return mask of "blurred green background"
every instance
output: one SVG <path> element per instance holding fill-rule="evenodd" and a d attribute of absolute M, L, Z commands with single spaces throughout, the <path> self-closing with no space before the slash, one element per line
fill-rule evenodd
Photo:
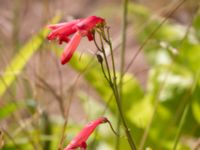
<path fill-rule="evenodd" d="M 69 64 L 61 66 L 59 58 L 65 44 L 59 45 L 55 42 L 49 42 L 46 38 L 49 31 L 44 27 L 48 24 L 68 21 L 76 18 L 80 18 L 95 15 L 105 18 L 110 29 L 113 42 L 117 70 L 119 69 L 120 59 L 120 45 L 122 18 L 122 1 L 118 0 L 21 0 L 0 0 L 0 100 L 0 149 L 7 150 L 21 149 L 50 150 L 58 149 L 64 135 L 63 145 L 66 146 L 69 142 L 80 130 L 86 123 L 100 116 L 106 116 L 117 130 L 117 112 L 115 103 L 109 86 L 106 82 L 94 54 L 96 50 L 94 43 L 83 39 L 75 54 Z M 125 63 L 127 67 L 137 53 L 139 48 L 144 45 L 127 72 L 124 77 L 122 107 L 132 134 L 139 149 L 166 150 L 171 150 L 177 141 L 177 150 L 200 150 L 200 144 L 200 19 L 199 0 L 185 0 L 182 4 L 182 0 L 157 0 L 151 1 L 145 0 L 129 1 L 128 8 L 128 19 Z M 116 149 L 116 137 L 107 125 L 101 125 L 88 141 L 88 149 L 98 149 L 111 150 Z M 121 129 L 122 137 L 119 138 L 120 150 L 126 150 L 130 149 L 124 133 Z M 65 111 L 67 116 L 62 115 Z"/>

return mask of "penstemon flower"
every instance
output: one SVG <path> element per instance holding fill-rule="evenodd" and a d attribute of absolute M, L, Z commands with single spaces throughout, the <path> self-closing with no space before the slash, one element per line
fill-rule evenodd
<path fill-rule="evenodd" d="M 105 20 L 103 18 L 95 16 L 89 16 L 89 17 L 82 19 L 78 19 L 70 22 L 57 24 L 53 25 L 48 25 L 47 27 L 51 30 L 52 30 L 50 34 L 47 36 L 48 40 L 53 40 L 58 39 L 60 44 L 62 44 L 62 42 L 64 42 L 68 43 L 66 47 L 65 47 L 61 57 L 61 62 L 62 64 L 66 64 L 71 58 L 73 54 L 78 46 L 80 42 L 81 38 L 87 36 L 89 41 L 92 41 L 94 37 L 93 36 L 93 32 L 98 25 L 102 25 L 105 24 Z M 72 35 L 73 33 L 73 36 L 70 40 L 69 36 Z"/>
<path fill-rule="evenodd" d="M 68 145 L 64 150 L 73 150 L 77 148 L 80 148 L 82 150 L 86 150 L 87 146 L 86 142 L 89 137 L 93 132 L 97 126 L 103 123 L 109 122 L 107 118 L 103 117 L 99 118 L 86 125 L 81 131 Z"/>

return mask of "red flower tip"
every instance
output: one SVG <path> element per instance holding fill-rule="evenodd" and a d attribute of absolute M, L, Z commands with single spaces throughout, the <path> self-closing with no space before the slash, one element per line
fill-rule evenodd
<path fill-rule="evenodd" d="M 95 16 L 92 16 L 88 17 L 85 19 L 81 21 L 77 24 L 78 29 L 83 30 L 87 30 L 88 31 L 94 28 L 95 26 L 96 28 L 96 25 L 103 23 L 105 23 L 105 20 L 103 18 Z"/>
<path fill-rule="evenodd" d="M 88 32 L 87 37 L 89 41 L 95 40 L 94 39 L 94 35 L 90 32 Z"/>
<path fill-rule="evenodd" d="M 94 131 L 96 127 L 102 123 L 104 123 L 108 122 L 108 119 L 106 117 L 102 117 L 100 118 L 99 118 L 86 125 L 81 131 L 69 144 L 64 150 L 73 150 L 79 147 L 84 150 L 86 150 L 87 146 L 86 142 L 88 138 L 92 133 Z"/>
<path fill-rule="evenodd" d="M 57 24 L 51 25 L 47 25 L 46 27 L 52 30 L 54 30 L 58 28 L 67 24 L 69 23 L 59 23 Z"/>
<path fill-rule="evenodd" d="M 61 57 L 61 63 L 64 64 L 68 62 L 71 58 L 74 52 L 78 46 L 82 37 L 87 36 L 88 40 L 91 41 L 94 39 L 94 35 L 93 35 L 92 31 L 97 25 L 106 23 L 105 22 L 105 20 L 103 18 L 95 16 L 90 16 L 84 19 L 79 19 L 69 22 L 65 23 L 61 23 L 52 25 L 48 25 L 47 28 L 50 28 L 48 29 L 52 30 L 50 34 L 47 37 L 48 40 L 53 40 L 57 39 L 59 40 L 59 44 L 63 44 L 61 43 L 64 42 L 68 43 L 68 44 L 65 48 L 63 53 Z M 73 33 L 74 35 L 71 40 L 69 38 L 70 34 L 71 36 Z"/>
<path fill-rule="evenodd" d="M 76 29 L 73 28 L 75 24 L 76 24 L 82 20 L 80 19 L 79 19 L 66 23 L 61 23 L 53 25 L 49 25 L 46 27 L 52 30 L 52 32 L 48 35 L 47 39 L 48 37 L 48 40 L 53 40 L 57 38 L 57 36 L 60 40 L 62 36 L 63 37 L 67 37 L 76 32 Z"/>
<path fill-rule="evenodd" d="M 78 46 L 82 37 L 78 32 L 76 32 L 68 44 L 65 48 L 61 56 L 61 64 L 63 64 L 63 65 L 67 63 L 71 58 L 74 52 Z"/>

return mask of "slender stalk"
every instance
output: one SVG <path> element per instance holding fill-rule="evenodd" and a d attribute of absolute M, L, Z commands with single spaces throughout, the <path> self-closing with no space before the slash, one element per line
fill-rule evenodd
<path fill-rule="evenodd" d="M 121 35 L 122 33 L 121 41 L 122 41 L 120 58 L 121 63 L 120 64 L 120 71 L 119 88 L 119 92 L 121 100 L 120 103 L 123 103 L 121 102 L 123 98 L 122 92 L 123 88 L 123 75 L 125 62 L 125 58 L 126 42 L 126 36 L 127 20 L 127 14 L 128 0 L 123 0 L 123 9 L 122 20 L 123 18 L 122 23 L 122 31 Z M 120 136 L 120 129 L 121 119 L 119 115 L 118 116 L 117 128 L 117 132 Z M 119 136 L 117 136 L 116 141 L 116 150 L 119 150 L 120 144 L 120 140 Z"/>
<path fill-rule="evenodd" d="M 135 145 L 132 137 L 130 131 L 130 129 L 129 129 L 124 116 L 120 103 L 120 101 L 119 92 L 115 90 L 114 86 L 110 87 L 112 88 L 116 101 L 116 102 L 120 116 L 123 124 L 126 135 L 130 146 L 132 150 L 136 150 L 136 146 Z"/>
<path fill-rule="evenodd" d="M 117 79 L 116 75 L 116 71 L 115 66 L 114 57 L 112 45 L 110 37 L 109 28 L 107 30 L 107 34 L 108 40 L 107 38 L 106 42 L 109 46 L 111 54 L 111 58 L 113 73 L 113 82 L 116 89 L 118 92 L 116 80 Z"/>
<path fill-rule="evenodd" d="M 120 136 L 118 134 L 114 129 L 110 121 L 106 122 L 108 123 L 113 133 L 117 136 Z"/>
<path fill-rule="evenodd" d="M 166 84 L 168 76 L 173 65 L 173 62 L 171 65 L 170 64 L 167 72 L 164 77 L 164 79 L 161 84 L 161 86 L 158 91 L 155 95 L 154 100 L 155 101 L 154 108 L 152 115 L 149 122 L 148 123 L 148 124 L 144 132 L 141 140 L 140 141 L 139 150 L 143 150 L 145 145 L 146 140 L 147 140 L 150 129 L 152 125 L 153 121 L 156 116 L 157 111 L 159 104 L 159 99 L 160 93 L 161 93 L 163 89 L 165 84 Z"/>
<path fill-rule="evenodd" d="M 109 84 L 113 92 L 114 96 L 116 100 L 116 102 L 120 117 L 122 121 L 122 123 L 124 127 L 125 132 L 130 146 L 132 150 L 136 150 L 136 146 L 135 145 L 129 129 L 124 116 L 121 105 L 120 100 L 120 96 L 118 88 L 118 85 L 116 81 L 117 77 L 116 76 L 116 72 L 114 58 L 113 50 L 111 41 L 110 37 L 109 28 L 105 28 L 107 29 L 107 32 L 105 32 L 104 28 L 100 28 L 100 31 L 97 30 L 97 32 L 99 35 L 100 39 L 101 47 L 97 46 L 98 50 L 100 47 L 100 51 L 101 53 L 102 51 L 106 66 L 106 67 L 108 74 Z M 104 46 L 104 44 L 105 43 L 103 42 L 107 43 L 110 49 L 111 56 L 112 70 L 112 75 L 114 76 L 111 76 L 111 72 L 109 67 L 107 58 Z M 105 76 L 105 72 L 103 69 L 104 74 Z"/>
<path fill-rule="evenodd" d="M 103 54 L 103 55 L 106 65 L 107 73 L 108 71 L 109 85 L 113 84 L 112 83 L 112 80 L 110 70 L 108 63 L 108 60 L 107 59 L 105 50 L 104 45 L 103 43 L 101 34 L 98 35 L 100 36 L 101 48 L 103 50 L 101 50 Z"/>
<path fill-rule="evenodd" d="M 123 18 L 122 22 L 123 20 L 122 25 L 122 37 L 121 41 L 122 39 L 121 46 L 121 53 L 120 57 L 121 55 L 120 60 L 121 60 L 120 69 L 121 76 L 120 77 L 120 87 L 122 87 L 122 79 L 123 75 L 122 77 L 124 71 L 125 59 L 126 43 L 126 36 L 127 20 L 127 12 L 128 8 L 127 10 L 128 4 L 128 0 L 123 0 Z"/>
<path fill-rule="evenodd" d="M 105 71 L 104 67 L 102 63 L 99 64 L 101 64 L 101 68 L 104 76 L 106 79 L 109 84 L 110 82 L 110 81 L 107 76 L 105 72 Z"/>
<path fill-rule="evenodd" d="M 117 131 L 116 131 L 119 136 L 116 137 L 116 146 L 115 144 L 116 150 L 118 150 L 120 149 L 120 142 L 121 128 L 120 130 L 121 120 L 119 113 L 117 116 L 118 121 L 117 119 Z"/>
<path fill-rule="evenodd" d="M 176 150 L 178 144 L 182 131 L 183 126 L 186 120 L 186 117 L 188 113 L 189 108 L 192 102 L 192 100 L 189 100 L 186 105 L 185 107 L 182 115 L 181 118 L 178 128 L 177 133 L 175 137 L 175 141 L 173 146 L 173 150 Z M 195 90 L 198 83 L 198 82 L 200 75 L 200 70 L 198 70 L 196 77 L 194 80 L 194 81 L 187 97 L 187 99 L 189 99 L 189 95 L 190 97 L 194 91 Z"/>
<path fill-rule="evenodd" d="M 182 129 L 186 119 L 187 114 L 189 109 L 189 105 L 186 105 L 185 109 L 184 110 L 183 114 L 181 118 L 180 124 L 179 124 L 177 133 L 175 138 L 175 142 L 173 148 L 173 150 L 176 150 L 178 144 L 181 134 Z"/>
<path fill-rule="evenodd" d="M 114 96 L 115 97 L 117 106 L 121 120 L 122 120 L 122 124 L 123 124 L 126 135 L 130 146 L 132 150 L 136 150 L 136 146 L 135 145 L 129 129 L 124 116 L 121 105 L 120 100 L 120 96 L 117 83 L 116 80 L 116 74 L 114 58 L 113 50 L 111 41 L 109 32 L 109 28 L 107 31 L 107 36 L 108 38 L 103 40 L 105 40 L 105 41 L 109 46 L 111 54 L 112 67 L 113 71 L 113 80 L 111 77 L 110 72 L 110 68 L 109 68 L 107 59 L 104 47 L 102 45 L 102 53 L 103 53 L 106 64 L 108 70 L 107 70 L 109 74 L 109 78 L 111 82 L 110 81 L 110 86 L 113 92 Z M 101 36 L 100 34 L 101 44 L 103 45 L 101 37 Z M 105 33 L 106 32 L 102 33 L 105 34 Z"/>
<path fill-rule="evenodd" d="M 52 135 L 52 126 L 50 121 L 49 118 L 48 114 L 44 111 L 41 116 L 41 118 L 43 122 L 43 129 L 42 133 L 45 135 L 50 136 Z M 42 144 L 42 149 L 46 150 L 50 150 L 51 148 L 51 141 L 49 140 L 45 141 L 43 141 Z"/>

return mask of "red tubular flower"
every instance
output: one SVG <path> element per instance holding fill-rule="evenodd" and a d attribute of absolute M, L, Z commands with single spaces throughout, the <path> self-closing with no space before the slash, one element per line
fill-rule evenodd
<path fill-rule="evenodd" d="M 65 48 L 63 53 L 61 57 L 61 63 L 64 64 L 68 62 L 71 58 L 73 54 L 78 46 L 82 37 L 87 36 L 89 41 L 94 40 L 93 33 L 92 33 L 96 26 L 100 24 L 104 24 L 105 22 L 106 21 L 102 18 L 94 16 L 91 16 L 84 19 L 78 19 L 70 22 L 57 24 L 53 25 L 49 25 L 47 26 L 52 32 L 47 36 L 48 40 L 54 40 L 58 38 L 60 44 L 62 44 L 63 41 L 69 44 L 65 47 Z M 69 38 L 70 34 L 71 35 L 74 34 L 71 40 Z"/>
<path fill-rule="evenodd" d="M 76 24 L 78 29 L 81 30 L 90 31 L 92 29 L 98 24 L 104 23 L 106 21 L 104 19 L 99 17 L 94 16 L 91 16 L 87 17 L 88 18 L 82 20 Z"/>
<path fill-rule="evenodd" d="M 57 38 L 58 38 L 60 39 L 58 40 L 63 39 L 63 37 L 69 38 L 67 37 L 76 32 L 76 28 L 75 30 L 74 25 L 76 25 L 79 21 L 80 23 L 81 19 L 77 19 L 77 20 L 72 21 L 68 23 L 62 23 L 53 25 L 49 25 L 46 27 L 52 30 L 52 32 L 48 35 L 47 39 L 48 37 L 48 40 L 53 40 Z"/>
<path fill-rule="evenodd" d="M 68 145 L 64 150 L 76 150 L 74 149 L 79 148 L 83 150 L 86 150 L 87 146 L 86 142 L 89 136 L 90 136 L 97 126 L 103 123 L 104 123 L 108 122 L 107 118 L 103 117 L 102 117 L 100 118 L 99 118 L 86 125 L 81 131 Z"/>
<path fill-rule="evenodd" d="M 78 46 L 82 37 L 79 32 L 76 32 L 68 44 L 65 48 L 62 54 L 61 59 L 61 63 L 64 64 L 68 62 L 71 58 L 74 52 Z"/>

